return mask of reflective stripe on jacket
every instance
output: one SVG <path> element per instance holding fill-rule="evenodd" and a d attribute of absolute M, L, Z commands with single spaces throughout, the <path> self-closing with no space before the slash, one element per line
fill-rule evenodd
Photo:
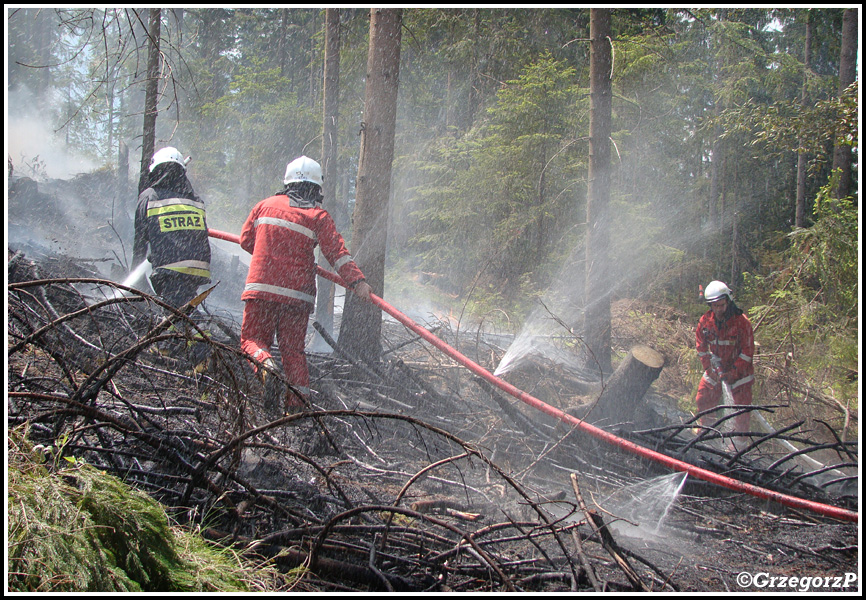
<path fill-rule="evenodd" d="M 240 238 L 240 246 L 252 256 L 242 300 L 259 299 L 285 303 L 299 301 L 314 304 L 316 293 L 316 260 L 314 250 L 318 244 L 324 256 L 346 283 L 351 285 L 363 279 L 363 274 L 353 260 L 329 213 L 318 207 L 304 208 L 293 206 L 287 196 L 279 194 L 259 202 L 252 210 L 243 226 Z"/>
<path fill-rule="evenodd" d="M 732 371 L 734 376 L 733 388 L 752 383 L 754 379 L 754 345 L 753 328 L 747 316 L 743 313 L 732 315 L 719 327 L 712 311 L 708 310 L 701 318 L 696 329 L 696 349 L 705 371 L 704 377 L 709 383 L 716 384 L 717 376 L 714 372 L 711 361 L 712 355 L 718 356 L 721 360 L 722 372 Z"/>

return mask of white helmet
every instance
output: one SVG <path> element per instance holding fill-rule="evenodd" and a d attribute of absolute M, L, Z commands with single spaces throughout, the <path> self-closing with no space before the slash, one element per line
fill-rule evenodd
<path fill-rule="evenodd" d="M 149 167 L 149 171 L 153 172 L 154 168 L 163 163 L 173 162 L 178 164 L 185 169 L 186 167 L 186 161 L 180 152 L 175 147 L 167 147 L 158 151 L 154 154 Z"/>
<path fill-rule="evenodd" d="M 733 301 L 732 292 L 726 284 L 720 281 L 713 281 L 709 283 L 704 291 L 704 298 L 707 303 L 711 303 L 716 301 L 725 295 L 730 303 Z"/>
<path fill-rule="evenodd" d="M 305 156 L 301 156 L 291 162 L 287 165 L 283 183 L 286 184 L 297 182 L 311 182 L 319 186 L 323 186 L 323 180 L 322 169 L 319 163 Z"/>

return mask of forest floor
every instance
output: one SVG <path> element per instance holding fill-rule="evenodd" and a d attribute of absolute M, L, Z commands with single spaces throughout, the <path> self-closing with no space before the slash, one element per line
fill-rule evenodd
<path fill-rule="evenodd" d="M 836 520 L 698 481 L 607 445 L 542 414 L 495 390 L 391 319 L 383 321 L 383 361 L 370 365 L 335 352 L 309 352 L 313 394 L 308 410 L 290 415 L 264 406 L 264 389 L 237 348 L 238 315 L 215 310 L 205 319 L 211 348 L 207 371 L 196 374 L 177 343 L 172 354 L 157 351 L 190 329 L 162 322 L 166 314 L 145 295 L 114 296 L 112 286 L 84 280 L 102 278 L 100 263 L 69 249 L 81 240 L 62 240 L 63 226 L 54 226 L 58 248 L 8 245 L 7 425 L 27 424 L 31 437 L 109 471 L 158 498 L 177 522 L 200 528 L 208 537 L 267 557 L 286 570 L 303 567 L 305 575 L 292 583 L 292 591 L 533 591 L 832 592 L 859 593 L 859 523 Z M 691 347 L 691 322 L 673 310 L 621 301 L 614 306 L 614 339 L 620 356 L 636 343 L 650 344 L 665 355 L 666 365 L 648 397 L 661 423 L 689 439 L 688 412 L 681 409 L 694 384 L 685 348 Z M 761 470 L 785 453 L 766 444 L 736 459 L 723 444 L 709 441 L 690 450 L 692 462 L 752 481 L 769 476 L 780 487 L 857 511 L 857 495 L 840 498 L 795 482 L 798 471 Z M 491 372 L 505 352 L 502 341 L 457 331 L 449 319 L 421 324 Z M 514 378 L 563 408 L 580 399 L 568 386 L 569 374 L 543 363 Z"/>

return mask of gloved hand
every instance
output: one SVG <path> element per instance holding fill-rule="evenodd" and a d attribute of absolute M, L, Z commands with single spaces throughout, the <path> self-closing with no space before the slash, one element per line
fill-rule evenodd
<path fill-rule="evenodd" d="M 269 370 L 276 372 L 278 368 L 276 361 L 271 357 L 267 357 L 263 362 L 264 368 L 258 369 L 257 375 L 264 385 L 270 377 L 273 379 L 273 373 L 270 373 Z"/>
<path fill-rule="evenodd" d="M 723 382 L 730 384 L 734 383 L 736 380 L 736 375 L 733 370 L 723 372 L 721 378 Z"/>
<path fill-rule="evenodd" d="M 363 300 L 369 302 L 370 300 L 370 295 L 372 292 L 372 287 L 363 280 L 354 285 L 353 291 Z"/>

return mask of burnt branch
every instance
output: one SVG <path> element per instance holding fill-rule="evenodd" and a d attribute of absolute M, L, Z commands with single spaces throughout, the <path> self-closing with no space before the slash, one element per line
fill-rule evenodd
<path fill-rule="evenodd" d="M 654 474 L 644 463 L 606 448 L 575 429 L 551 423 L 507 401 L 396 326 L 384 330 L 390 350 L 379 363 L 361 363 L 343 354 L 309 355 L 313 395 L 305 411 L 287 415 L 265 408 L 263 383 L 255 376 L 251 359 L 239 351 L 237 324 L 223 321 L 205 309 L 197 320 L 139 291 L 93 277 L 44 277 L 43 269 L 16 256 L 8 290 L 7 407 L 9 426 L 26 426 L 33 441 L 53 449 L 46 466 L 67 458 L 86 461 L 161 499 L 178 522 L 203 527 L 209 537 L 272 561 L 283 569 L 303 568 L 302 589 L 342 591 L 624 591 L 654 587 L 678 589 L 679 561 L 662 565 L 617 541 L 583 530 L 593 526 L 564 498 L 570 476 L 579 473 L 584 493 L 600 494 Z M 641 443 L 722 471 L 734 455 L 738 475 L 825 494 L 839 482 L 820 488 L 811 480 L 834 473 L 791 466 L 799 458 L 788 451 L 757 461 L 752 456 L 779 440 L 804 445 L 808 436 L 792 427 L 750 438 L 749 449 L 736 455 L 715 445 L 732 438 L 721 430 L 722 420 L 696 441 L 684 437 L 692 422 L 629 433 Z M 835 466 L 849 467 L 857 448 L 837 438 L 823 448 L 847 459 Z M 688 499 L 705 514 L 724 499 Z M 193 342 L 206 346 L 208 358 L 200 365 L 189 349 Z M 677 515 L 689 520 L 696 511 L 683 507 Z M 725 533 L 747 531 L 724 525 Z"/>

